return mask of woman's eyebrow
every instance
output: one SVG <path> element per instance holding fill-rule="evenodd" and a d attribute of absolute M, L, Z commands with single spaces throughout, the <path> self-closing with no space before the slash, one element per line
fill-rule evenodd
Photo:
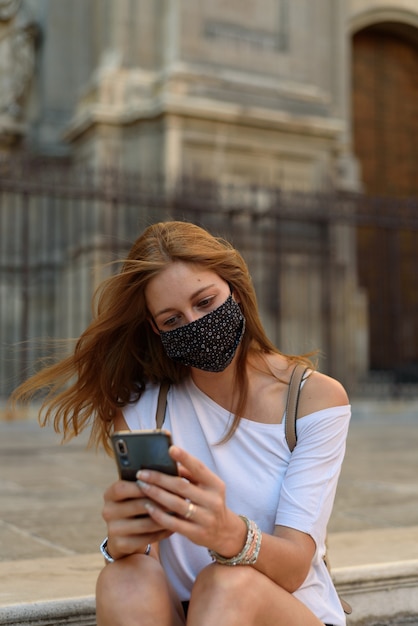
<path fill-rule="evenodd" d="M 207 289 L 214 287 L 215 285 L 213 282 L 212 284 L 206 285 L 200 288 L 195 292 L 191 295 L 191 299 L 198 297 L 201 293 Z M 168 307 L 166 308 L 161 310 L 155 313 L 154 317 L 156 318 L 162 314 L 165 314 L 170 312 L 176 310 L 175 307 Z"/>

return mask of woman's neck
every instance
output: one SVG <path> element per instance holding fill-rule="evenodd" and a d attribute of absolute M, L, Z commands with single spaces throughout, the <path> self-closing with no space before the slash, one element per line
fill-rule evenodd
<path fill-rule="evenodd" d="M 194 383 L 201 391 L 215 402 L 228 411 L 233 412 L 236 401 L 234 395 L 234 389 L 235 369 L 233 363 L 222 372 L 213 373 L 191 368 L 191 377 Z"/>

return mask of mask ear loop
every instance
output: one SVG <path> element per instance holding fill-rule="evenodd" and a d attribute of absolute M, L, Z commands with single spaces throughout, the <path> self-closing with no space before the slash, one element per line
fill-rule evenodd
<path fill-rule="evenodd" d="M 234 292 L 236 291 L 232 284 L 229 282 L 228 281 L 228 285 L 230 289 L 230 295 L 234 300 L 240 307 L 241 309 L 241 304 L 240 300 L 236 300 L 234 297 Z"/>
<path fill-rule="evenodd" d="M 154 333 L 160 335 L 160 331 L 161 332 L 156 323 L 154 319 L 150 314 L 147 318 L 148 322 L 149 322 L 152 329 Z"/>

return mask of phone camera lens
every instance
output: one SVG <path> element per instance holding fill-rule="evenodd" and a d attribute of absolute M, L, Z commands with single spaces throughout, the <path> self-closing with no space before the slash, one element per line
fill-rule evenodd
<path fill-rule="evenodd" d="M 126 444 L 124 440 L 120 439 L 121 440 L 118 440 L 116 444 L 117 448 L 119 454 L 122 455 L 126 456 L 127 454 L 127 448 Z"/>
<path fill-rule="evenodd" d="M 124 439 L 118 439 L 116 442 L 116 450 L 119 457 L 120 463 L 123 467 L 129 467 L 130 464 L 127 445 Z"/>

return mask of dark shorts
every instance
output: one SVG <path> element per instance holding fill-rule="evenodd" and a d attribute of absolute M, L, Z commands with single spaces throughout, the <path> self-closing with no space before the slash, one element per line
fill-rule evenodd
<path fill-rule="evenodd" d="M 182 604 L 183 609 L 185 617 L 187 617 L 187 614 L 189 605 L 189 601 L 183 601 Z M 334 626 L 332 625 L 328 624 L 324 624 L 324 626 Z"/>

